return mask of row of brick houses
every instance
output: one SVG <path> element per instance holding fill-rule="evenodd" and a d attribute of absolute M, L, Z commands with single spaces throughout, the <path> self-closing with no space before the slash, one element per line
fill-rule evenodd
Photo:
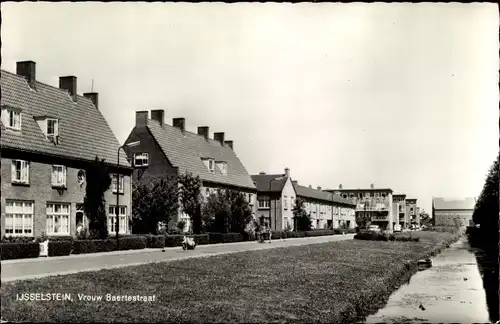
<path fill-rule="evenodd" d="M 324 190 L 300 185 L 292 179 L 288 167 L 283 174 L 249 174 L 235 152 L 233 141 L 226 140 L 224 132 L 216 132 L 210 139 L 208 126 L 199 126 L 196 133 L 187 131 L 185 118 L 173 118 L 171 125 L 165 123 L 165 110 L 135 111 L 135 125 L 122 147 L 99 110 L 97 92 L 78 95 L 76 76 L 59 77 L 59 88 L 36 81 L 36 63 L 32 61 L 17 62 L 16 74 L 2 70 L 1 75 L 1 235 L 23 236 L 56 235 L 74 235 L 78 225 L 88 226 L 88 221 L 83 210 L 86 184 L 85 171 L 98 156 L 112 171 L 112 186 L 105 194 L 109 233 L 132 233 L 132 182 L 147 182 L 159 176 L 189 172 L 201 178 L 203 199 L 219 188 L 235 190 L 244 194 L 257 218 L 270 224 L 272 229 L 281 230 L 293 227 L 293 210 L 295 199 L 300 196 L 305 202 L 306 211 L 311 215 L 313 228 L 355 228 L 358 213 L 370 213 L 372 220 L 391 230 L 397 222 L 408 223 L 418 222 L 418 212 L 415 200 L 398 197 L 393 207 L 392 189 L 346 190 Z M 170 226 L 183 219 L 189 229 L 189 217 L 180 209 L 177 217 Z M 119 215 L 119 229 L 115 228 L 117 210 Z M 121 203 L 116 207 L 116 195 Z"/>

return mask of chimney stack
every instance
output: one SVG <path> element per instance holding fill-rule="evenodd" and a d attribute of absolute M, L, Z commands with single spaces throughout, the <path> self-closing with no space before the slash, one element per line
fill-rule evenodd
<path fill-rule="evenodd" d="M 285 175 L 286 177 L 290 177 L 290 169 L 289 168 L 285 168 Z"/>
<path fill-rule="evenodd" d="M 77 78 L 74 76 L 65 76 L 59 78 L 59 88 L 68 91 L 70 96 L 75 103 L 77 100 Z"/>
<path fill-rule="evenodd" d="M 217 132 L 219 133 L 214 133 L 214 140 L 218 141 L 222 146 L 224 143 L 224 136 L 225 136 L 224 132 Z"/>
<path fill-rule="evenodd" d="M 295 181 L 292 181 L 293 185 L 298 185 L 298 181 L 297 180 L 293 180 Z"/>
<path fill-rule="evenodd" d="M 319 191 L 323 190 L 322 189 L 322 187 L 318 186 L 317 189 Z"/>
<path fill-rule="evenodd" d="M 310 184 L 309 187 L 310 188 L 312 189 L 312 186 Z"/>
<path fill-rule="evenodd" d="M 200 135 L 204 136 L 205 140 L 208 140 L 209 136 L 209 127 L 207 126 L 202 126 L 198 127 L 198 135 Z"/>
<path fill-rule="evenodd" d="M 98 108 L 98 93 L 94 92 L 89 92 L 91 93 L 84 93 L 83 96 L 91 100 L 97 110 Z"/>
<path fill-rule="evenodd" d="M 147 125 L 148 115 L 148 111 L 136 111 L 136 126 L 145 126 Z"/>
<path fill-rule="evenodd" d="M 225 141 L 225 144 L 231 148 L 233 151 L 233 141 L 231 140 L 227 140 L 229 141 Z"/>
<path fill-rule="evenodd" d="M 266 172 L 261 171 L 259 174 L 260 175 L 266 175 Z"/>
<path fill-rule="evenodd" d="M 164 110 L 160 109 L 156 110 L 151 110 L 151 119 L 155 121 L 159 122 L 160 126 L 163 126 L 164 124 Z"/>
<path fill-rule="evenodd" d="M 22 61 L 16 63 L 17 75 L 23 76 L 27 81 L 28 85 L 33 89 L 36 89 L 36 63 L 32 61 Z"/>
<path fill-rule="evenodd" d="M 173 126 L 179 129 L 184 133 L 185 129 L 185 118 L 173 118 Z"/>
<path fill-rule="evenodd" d="M 374 185 L 373 182 L 370 186 L 371 189 L 374 189 Z"/>
<path fill-rule="evenodd" d="M 343 186 L 342 184 L 339 184 L 339 189 L 342 190 Z"/>

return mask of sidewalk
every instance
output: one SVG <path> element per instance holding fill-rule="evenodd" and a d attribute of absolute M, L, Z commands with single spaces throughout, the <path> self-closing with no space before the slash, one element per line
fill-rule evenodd
<path fill-rule="evenodd" d="M 352 239 L 354 234 L 340 235 L 300 238 L 281 239 L 273 240 L 271 244 L 267 243 L 260 244 L 254 241 L 220 244 L 203 245 L 197 246 L 195 250 L 185 251 L 180 247 L 174 247 L 162 249 L 149 249 L 109 252 L 43 258 L 1 261 L 1 282 L 32 279 L 49 276 L 71 274 L 86 271 L 92 271 L 159 262 L 165 262 L 190 258 L 203 257 L 248 251 L 293 246 L 312 244 Z"/>

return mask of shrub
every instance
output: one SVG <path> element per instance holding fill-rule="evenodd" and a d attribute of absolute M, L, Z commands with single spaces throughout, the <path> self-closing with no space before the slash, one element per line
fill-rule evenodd
<path fill-rule="evenodd" d="M 195 234 L 197 235 L 192 235 L 193 239 L 194 239 L 196 244 L 199 245 L 205 245 L 210 243 L 209 236 L 208 234 Z"/>
<path fill-rule="evenodd" d="M 186 225 L 186 222 L 184 220 L 180 220 L 177 224 L 177 229 L 180 231 L 178 232 L 183 232 Z"/>
<path fill-rule="evenodd" d="M 94 253 L 116 251 L 116 240 L 106 239 L 104 240 L 75 240 L 73 244 L 73 253 L 76 254 Z"/>
<path fill-rule="evenodd" d="M 347 228 L 347 233 L 354 234 L 352 233 L 357 233 L 356 229 L 354 228 L 349 228 L 348 230 Z"/>
<path fill-rule="evenodd" d="M 305 232 L 305 236 L 308 237 L 314 237 L 321 236 L 332 235 L 336 233 L 332 230 L 319 229 L 321 230 L 317 230 L 309 231 Z"/>
<path fill-rule="evenodd" d="M 142 236 L 130 236 L 128 237 L 124 237 L 119 239 L 119 250 L 133 250 L 142 249 L 146 248 L 147 242 L 147 241 L 146 237 Z"/>
<path fill-rule="evenodd" d="M 165 235 L 161 235 L 145 234 L 147 235 L 143 235 L 146 239 L 146 247 L 149 248 L 161 248 L 165 247 Z"/>
<path fill-rule="evenodd" d="M 69 256 L 73 248 L 73 241 L 71 240 L 65 239 L 67 240 L 60 239 L 62 240 L 49 240 L 48 247 L 48 255 L 49 257 L 54 256 Z"/>
<path fill-rule="evenodd" d="M 0 256 L 1 260 L 15 259 L 34 258 L 39 257 L 40 249 L 40 244 L 31 242 L 33 243 L 0 243 Z"/>
<path fill-rule="evenodd" d="M 289 236 L 286 235 L 289 234 L 285 231 L 273 231 L 271 237 L 273 239 L 285 239 Z"/>
<path fill-rule="evenodd" d="M 1 241 L 3 243 L 34 243 L 35 241 L 36 240 L 32 237 L 24 237 L 6 236 L 4 234 L 4 236 Z"/>
<path fill-rule="evenodd" d="M 172 235 L 169 234 L 165 236 L 165 247 L 172 247 L 181 246 L 183 239 L 184 235 L 176 234 L 174 234 Z"/>
<path fill-rule="evenodd" d="M 307 237 L 306 236 L 306 232 L 304 231 L 297 231 L 296 233 L 296 237 L 299 238 Z"/>
<path fill-rule="evenodd" d="M 389 240 L 389 236 L 381 233 L 369 231 L 361 231 L 354 236 L 354 239 L 365 240 L 385 241 L 387 241 Z"/>

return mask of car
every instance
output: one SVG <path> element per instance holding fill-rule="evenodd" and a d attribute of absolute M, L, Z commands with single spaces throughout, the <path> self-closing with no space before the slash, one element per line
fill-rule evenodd
<path fill-rule="evenodd" d="M 377 232 L 381 232 L 381 230 L 379 226 L 377 225 L 371 225 L 368 227 L 368 231 Z"/>
<path fill-rule="evenodd" d="M 402 230 L 402 226 L 398 224 L 397 223 L 394 227 L 394 232 L 401 232 Z"/>

